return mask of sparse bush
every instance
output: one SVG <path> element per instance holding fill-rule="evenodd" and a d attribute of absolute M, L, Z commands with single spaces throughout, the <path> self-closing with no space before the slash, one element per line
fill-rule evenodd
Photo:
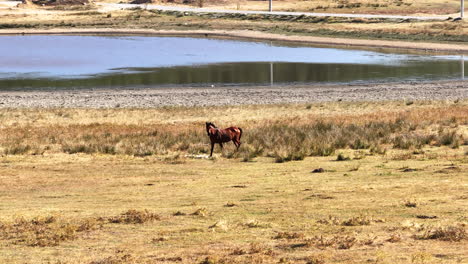
<path fill-rule="evenodd" d="M 463 138 L 460 134 L 459 136 L 456 131 L 442 131 L 440 133 L 436 139 L 437 143 L 437 145 L 442 145 L 449 146 L 453 148 L 457 148 L 460 146 L 460 142 L 464 141 L 463 140 Z"/>
<path fill-rule="evenodd" d="M 410 134 L 408 135 L 400 135 L 394 138 L 393 141 L 393 148 L 408 149 L 414 148 L 418 149 L 422 148 L 425 145 L 430 143 L 434 137 L 433 135 L 414 135 Z"/>
<path fill-rule="evenodd" d="M 412 152 L 406 152 L 402 153 L 396 154 L 391 157 L 392 160 L 409 160 L 413 158 L 414 157 Z"/>
<path fill-rule="evenodd" d="M 368 216 L 362 215 L 361 216 L 353 217 L 350 218 L 345 220 L 340 220 L 339 218 L 332 216 L 328 216 L 328 218 L 326 219 L 321 219 L 317 221 L 318 223 L 330 225 L 334 225 L 353 226 L 358 226 L 369 225 L 372 223 L 380 223 L 385 221 L 382 219 L 376 219 Z"/>
<path fill-rule="evenodd" d="M 361 243 L 364 245 L 373 245 L 375 241 L 377 238 L 377 236 L 373 237 L 369 236 L 368 237 L 361 240 Z"/>
<path fill-rule="evenodd" d="M 303 233 L 293 232 L 278 232 L 274 238 L 275 239 L 289 239 L 287 240 L 294 239 L 300 239 L 304 238 L 304 234 Z"/>
<path fill-rule="evenodd" d="M 254 219 L 252 220 L 250 220 L 244 223 L 244 226 L 251 228 L 267 228 L 271 227 L 271 225 L 267 223 L 263 223 L 258 221 L 259 220 Z"/>
<path fill-rule="evenodd" d="M 321 219 L 317 221 L 317 223 L 329 225 L 340 225 L 341 223 L 341 221 L 336 217 L 329 215 L 327 219 Z"/>
<path fill-rule="evenodd" d="M 188 215 L 186 213 L 179 211 L 176 212 L 172 215 L 175 216 L 183 216 Z"/>
<path fill-rule="evenodd" d="M 216 264 L 220 263 L 219 260 L 219 258 L 215 256 L 208 256 L 200 262 L 198 263 L 201 264 Z"/>
<path fill-rule="evenodd" d="M 353 149 L 368 149 L 370 147 L 370 143 L 365 140 L 361 138 L 358 138 L 354 140 L 354 141 L 350 143 L 350 147 Z"/>
<path fill-rule="evenodd" d="M 358 164 L 354 166 L 349 169 L 350 173 L 352 171 L 358 171 L 360 167 L 360 164 Z"/>
<path fill-rule="evenodd" d="M 161 219 L 159 215 L 151 212 L 145 209 L 146 210 L 136 210 L 132 209 L 120 215 L 108 218 L 108 222 L 113 223 L 135 224 L 142 224 L 142 223 L 155 221 Z"/>
<path fill-rule="evenodd" d="M 200 216 L 204 217 L 208 215 L 208 212 L 206 208 L 200 208 L 198 209 L 190 215 L 193 215 Z"/>
<path fill-rule="evenodd" d="M 209 229 L 216 231 L 216 230 L 225 232 L 228 231 L 228 225 L 226 221 L 224 220 L 220 220 L 213 224 L 214 225 L 209 226 Z"/>
<path fill-rule="evenodd" d="M 318 237 L 318 236 L 308 239 L 306 239 L 306 243 L 308 246 L 312 246 L 320 249 L 324 249 L 329 247 L 333 247 L 337 249 L 350 249 L 357 241 L 356 237 L 350 236 L 342 236 L 338 235 L 330 238 L 327 238 L 322 236 Z"/>
<path fill-rule="evenodd" d="M 249 253 L 244 249 L 240 248 L 236 248 L 236 250 L 235 248 L 231 254 L 234 255 L 244 255 Z"/>
<path fill-rule="evenodd" d="M 119 251 L 115 253 L 115 255 L 107 257 L 103 259 L 93 261 L 88 264 L 119 264 L 134 263 L 138 263 L 137 258 L 130 254 L 125 252 Z"/>
<path fill-rule="evenodd" d="M 463 240 L 467 240 L 468 238 L 468 234 L 466 230 L 465 226 L 460 224 L 461 225 L 456 225 L 437 227 L 429 227 L 425 229 L 422 235 L 416 236 L 419 239 L 424 239 L 422 240 L 430 239 L 434 239 L 446 241 L 455 241 L 457 242 Z"/>
<path fill-rule="evenodd" d="M 345 154 L 339 153 L 336 159 L 336 161 L 348 161 L 352 159 L 348 156 L 343 155 Z"/>
<path fill-rule="evenodd" d="M 407 200 L 404 202 L 404 206 L 408 207 L 413 208 L 417 207 L 417 202 L 413 200 Z"/>
<path fill-rule="evenodd" d="M 372 219 L 366 216 L 359 216 L 357 217 L 353 217 L 343 221 L 342 224 L 342 225 L 347 226 L 355 226 L 370 225 L 372 221 Z"/>
<path fill-rule="evenodd" d="M 0 234 L 0 238 L 11 240 L 15 244 L 24 244 L 30 246 L 37 246 L 41 247 L 54 246 L 58 246 L 61 242 L 76 239 L 79 233 L 97 229 L 100 224 L 100 222 L 95 219 L 87 219 L 75 221 L 68 221 L 52 216 L 47 216 L 45 217 L 37 217 L 30 220 L 23 218 L 19 218 L 11 223 L 0 223 L 1 230 Z"/>
<path fill-rule="evenodd" d="M 310 153 L 311 156 L 330 156 L 334 154 L 336 149 L 332 144 L 328 144 L 322 143 L 324 144 L 316 144 L 312 146 L 312 150 Z"/>
<path fill-rule="evenodd" d="M 277 151 L 279 152 L 275 152 L 275 162 L 277 163 L 281 163 L 291 161 L 303 160 L 305 158 L 305 154 L 303 152 L 297 151 L 290 151 L 292 152 L 284 151 Z"/>
<path fill-rule="evenodd" d="M 370 147 L 370 153 L 373 154 L 385 155 L 387 150 L 388 149 L 384 148 L 380 145 L 374 145 Z"/>
<path fill-rule="evenodd" d="M 242 157 L 242 161 L 245 162 L 249 162 L 253 161 L 254 158 L 260 156 L 263 152 L 263 147 L 259 146 L 253 147 L 250 145 L 243 145 L 240 150 L 240 156 Z"/>
<path fill-rule="evenodd" d="M 418 264 L 432 263 L 434 258 L 432 254 L 427 252 L 417 252 L 411 255 L 411 263 Z"/>
<path fill-rule="evenodd" d="M 191 154 L 208 154 L 209 152 L 209 147 L 205 144 L 190 144 L 189 148 L 188 148 L 187 152 Z"/>
<path fill-rule="evenodd" d="M 267 246 L 263 244 L 254 242 L 250 244 L 250 248 L 249 253 L 252 254 L 262 253 L 267 255 L 272 254 L 272 253 L 271 249 Z"/>
<path fill-rule="evenodd" d="M 180 153 L 173 153 L 172 155 L 166 156 L 162 158 L 162 161 L 168 164 L 183 164 L 185 162 L 181 157 Z"/>
<path fill-rule="evenodd" d="M 325 255 L 323 254 L 316 254 L 309 256 L 305 258 L 306 264 L 325 264 L 327 259 Z"/>
<path fill-rule="evenodd" d="M 389 238 L 385 240 L 388 242 L 393 243 L 395 243 L 400 242 L 402 239 L 400 234 L 396 234 L 395 232 L 395 234 L 391 234 Z"/>
<path fill-rule="evenodd" d="M 4 152 L 5 155 L 21 155 L 26 154 L 31 150 L 31 146 L 29 145 L 17 144 L 19 145 L 12 146 L 5 148 L 3 152 Z"/>

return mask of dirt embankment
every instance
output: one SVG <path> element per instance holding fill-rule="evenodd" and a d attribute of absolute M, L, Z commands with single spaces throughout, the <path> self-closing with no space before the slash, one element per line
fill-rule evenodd
<path fill-rule="evenodd" d="M 198 106 L 221 105 L 261 104 L 322 102 L 331 101 L 376 101 L 399 100 L 456 100 L 468 98 L 468 82 L 462 81 L 442 81 L 441 82 L 393 83 L 352 85 L 327 85 L 283 87 L 279 86 L 267 87 L 221 87 L 199 88 L 155 88 L 104 90 L 18 91 L 0 91 L 0 108 L 14 107 L 26 108 L 47 107 L 109 108 L 119 107 L 140 108 L 146 108 L 166 106 Z"/>

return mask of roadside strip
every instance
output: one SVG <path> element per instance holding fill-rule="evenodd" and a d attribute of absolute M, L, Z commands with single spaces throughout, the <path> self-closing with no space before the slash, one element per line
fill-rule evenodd
<path fill-rule="evenodd" d="M 266 11 L 255 11 L 233 10 L 229 10 L 205 8 L 198 8 L 174 6 L 168 6 L 145 4 L 134 4 L 100 3 L 95 3 L 99 6 L 103 6 L 104 10 L 114 10 L 138 8 L 154 10 L 184 12 L 201 13 L 212 13 L 233 14 L 256 15 L 292 16 L 299 16 L 322 17 L 330 17 L 353 18 L 383 19 L 388 19 L 405 20 L 409 19 L 418 20 L 447 20 L 449 16 L 409 16 L 387 15 L 358 14 L 329 13 L 294 12 L 286 12 L 276 11 L 272 12 Z"/>

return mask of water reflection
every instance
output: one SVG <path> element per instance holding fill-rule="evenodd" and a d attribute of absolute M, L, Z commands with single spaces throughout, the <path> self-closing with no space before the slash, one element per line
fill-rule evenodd
<path fill-rule="evenodd" d="M 87 88 L 112 88 L 172 86 L 248 85 L 268 85 L 384 81 L 450 79 L 464 78 L 464 58 L 459 56 L 438 56 L 419 54 L 402 54 L 370 51 L 287 45 L 270 42 L 254 42 L 231 40 L 167 37 L 106 37 L 84 36 L 3 36 L 0 40 L 0 89 Z"/>
<path fill-rule="evenodd" d="M 464 80 L 464 62 L 465 64 L 464 59 L 464 55 L 461 55 L 461 79 Z"/>
<path fill-rule="evenodd" d="M 124 70 L 129 73 L 106 74 L 98 75 L 88 78 L 65 79 L 41 78 L 28 78 L 6 79 L 0 80 L 0 86 L 2 90 L 11 89 L 56 88 L 116 88 L 166 86 L 185 86 L 238 85 L 269 85 L 327 83 L 362 82 L 379 81 L 418 80 L 460 78 L 460 61 L 441 61 L 436 65 L 425 63 L 414 63 L 401 67 L 383 65 L 339 64 L 278 63 L 269 62 L 249 63 L 236 63 L 214 64 L 198 66 L 188 66 L 161 68 L 129 68 Z"/>

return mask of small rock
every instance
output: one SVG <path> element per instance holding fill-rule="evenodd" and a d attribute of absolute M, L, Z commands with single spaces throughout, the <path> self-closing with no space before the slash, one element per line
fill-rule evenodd
<path fill-rule="evenodd" d="M 234 185 L 230 187 L 234 188 L 245 188 L 248 186 L 244 185 Z"/>
<path fill-rule="evenodd" d="M 435 219 L 438 217 L 434 215 L 417 215 L 416 217 L 420 219 Z"/>
<path fill-rule="evenodd" d="M 322 168 L 318 168 L 316 169 L 315 169 L 311 172 L 314 173 L 322 173 L 326 171 Z"/>
<path fill-rule="evenodd" d="M 403 171 L 401 172 L 412 172 L 417 171 L 417 169 L 411 168 L 405 168 L 401 170 Z"/>

